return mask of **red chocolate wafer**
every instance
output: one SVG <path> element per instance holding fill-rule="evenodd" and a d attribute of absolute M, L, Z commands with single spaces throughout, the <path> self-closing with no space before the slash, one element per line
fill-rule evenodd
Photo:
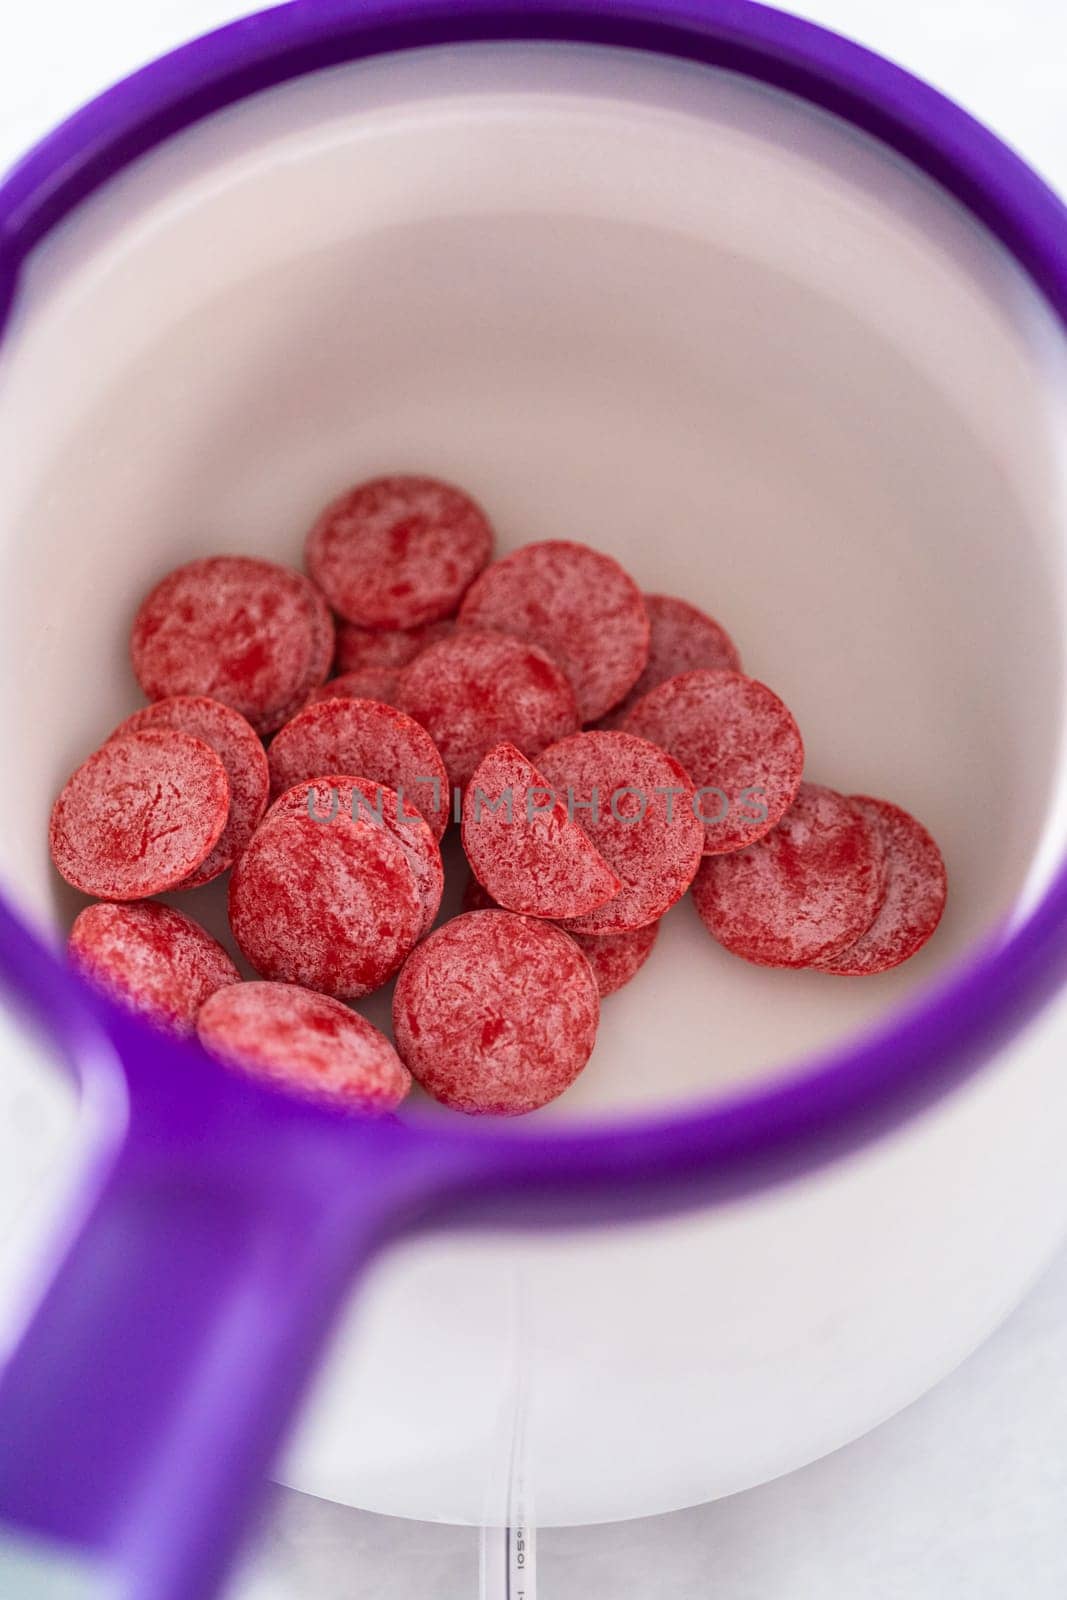
<path fill-rule="evenodd" d="M 229 920 L 238 945 L 260 976 L 280 981 L 298 983 L 340 999 L 353 999 L 377 989 L 393 975 L 419 936 L 424 911 L 409 861 L 397 840 L 377 822 L 344 820 L 325 826 L 309 817 L 283 814 L 263 822 L 234 869 L 229 886 Z"/>
<path fill-rule="evenodd" d="M 219 1060 L 304 1094 L 356 1112 L 381 1113 L 394 1109 L 408 1092 L 412 1079 L 387 1038 L 363 1017 L 336 1000 L 295 985 L 253 981 L 226 992 L 218 991 L 201 1009 L 197 1028 L 204 1047 Z"/>
<path fill-rule="evenodd" d="M 886 854 L 886 891 L 884 901 L 869 928 L 857 940 L 835 956 L 822 958 L 811 964 L 820 970 L 843 976 L 869 975 L 889 970 L 910 958 L 929 940 L 940 922 L 948 893 L 945 866 L 938 847 L 925 828 L 906 811 L 886 801 L 864 796 L 851 796 L 851 802 L 881 835 Z"/>
<path fill-rule="evenodd" d="M 491 750 L 474 771 L 463 798 L 462 844 L 473 871 L 500 907 L 519 913 L 554 919 L 584 916 L 614 898 L 623 885 L 569 813 L 565 798 L 559 798 L 534 765 L 509 743 Z"/>
<path fill-rule="evenodd" d="M 682 598 L 645 593 L 644 600 L 650 623 L 649 657 L 644 670 L 624 701 L 603 720 L 603 727 L 621 727 L 626 716 L 638 699 L 669 678 L 692 670 L 741 671 L 741 662 L 737 647 L 719 623 Z"/>
<path fill-rule="evenodd" d="M 75 919 L 68 944 L 70 958 L 89 980 L 128 1008 L 144 1014 L 160 1025 L 181 1034 L 192 1034 L 200 1007 L 211 995 L 240 981 L 238 970 L 224 948 L 194 921 L 179 911 L 157 902 L 138 903 L 102 902 L 84 908 Z"/>
<path fill-rule="evenodd" d="M 656 921 L 639 928 L 618 933 L 596 936 L 572 931 L 570 935 L 585 955 L 593 972 L 601 999 L 618 991 L 631 981 L 650 956 L 660 929 L 660 922 Z"/>
<path fill-rule="evenodd" d="M 327 675 L 334 651 L 334 625 L 324 599 L 303 574 L 272 562 L 241 556 L 222 556 L 193 561 L 172 571 L 146 597 L 135 618 L 131 640 L 132 667 L 147 697 L 152 700 L 181 695 L 205 695 L 234 707 L 263 735 L 280 727 Z"/>
<path fill-rule="evenodd" d="M 369 629 L 342 619 L 338 624 L 335 662 L 337 672 L 341 674 L 367 669 L 381 669 L 398 670 L 411 662 L 421 651 L 454 631 L 454 621 L 446 620 L 429 623 L 410 629 Z"/>
<path fill-rule="evenodd" d="M 335 698 L 305 707 L 274 737 L 268 752 L 273 794 L 278 795 L 299 782 L 332 773 L 352 774 L 384 784 L 402 796 L 407 810 L 422 813 L 438 839 L 445 831 L 449 818 L 448 776 L 438 750 L 424 727 L 403 712 L 374 701 Z"/>
<path fill-rule="evenodd" d="M 398 1052 L 415 1077 L 431 1095 L 454 1109 L 472 1114 L 516 1115 L 534 1110 L 560 1095 L 577 1077 L 593 1050 L 599 1018 L 599 997 L 591 968 L 572 939 L 547 922 L 502 911 L 480 911 L 452 919 L 416 948 L 402 969 L 394 995 L 393 1020 Z"/>
<path fill-rule="evenodd" d="M 269 809 L 268 820 L 280 815 L 309 816 L 322 825 L 353 818 L 373 821 L 384 827 L 400 844 L 414 876 L 423 909 L 419 937 L 429 932 L 439 909 L 444 886 L 444 870 L 437 840 L 424 818 L 408 802 L 402 809 L 400 799 L 392 789 L 364 778 L 345 775 L 331 775 L 298 783 L 281 795 Z"/>
<path fill-rule="evenodd" d="M 618 991 L 634 977 L 650 956 L 661 924 L 657 921 L 636 929 L 620 933 L 597 936 L 567 930 L 569 935 L 584 953 L 593 972 L 601 999 Z M 462 905 L 464 911 L 499 909 L 498 904 L 471 873 L 463 892 Z"/>
<path fill-rule="evenodd" d="M 614 559 L 585 545 L 567 541 L 548 541 L 526 545 L 488 567 L 469 589 L 458 614 L 461 625 L 509 633 L 542 647 L 564 672 L 573 687 L 582 723 L 594 722 L 618 703 L 632 687 L 647 663 L 650 631 L 643 597 L 631 578 Z"/>
<path fill-rule="evenodd" d="M 426 476 L 389 476 L 365 482 L 346 492 L 325 509 L 307 537 L 306 567 L 335 610 L 345 619 L 373 629 L 408 629 L 452 616 L 469 584 L 492 556 L 493 530 L 484 512 L 469 496 L 452 486 Z"/>
<path fill-rule="evenodd" d="M 182 885 L 209 856 L 226 826 L 230 808 L 230 785 L 221 759 L 204 741 L 173 729 L 154 729 L 110 739 L 71 776 L 52 809 L 50 828 L 51 857 L 64 879 L 82 892 L 106 900 L 139 900 Z"/>
<path fill-rule="evenodd" d="M 398 674 L 394 669 L 369 667 L 351 671 L 328 680 L 309 694 L 306 704 L 314 704 L 330 699 L 367 699 L 395 707 L 398 693 Z"/>
<path fill-rule="evenodd" d="M 700 863 L 704 828 L 693 812 L 693 784 L 672 756 L 645 740 L 615 731 L 591 730 L 574 734 L 541 752 L 536 765 L 560 796 L 565 797 L 572 815 L 623 883 L 615 898 L 584 917 L 568 918 L 563 926 L 578 933 L 623 933 L 655 921 L 686 892 Z"/>
<path fill-rule="evenodd" d="M 880 831 L 851 800 L 829 789 L 804 783 L 788 813 L 771 833 L 742 851 L 706 858 L 692 887 L 698 913 L 711 935 L 728 950 L 758 965 L 793 968 L 807 967 L 847 950 L 872 924 L 886 893 L 886 860 Z"/>
<path fill-rule="evenodd" d="M 704 830 L 693 809 L 693 787 L 685 771 L 671 755 L 644 740 L 619 731 L 593 730 L 572 735 L 541 752 L 537 767 L 559 795 L 565 797 L 572 814 L 624 885 L 615 898 L 587 915 L 565 921 L 566 928 L 597 935 L 627 931 L 657 920 L 684 894 L 699 866 Z"/>
<path fill-rule="evenodd" d="M 742 848 L 768 833 L 791 806 L 803 772 L 804 748 L 796 722 L 781 700 L 762 683 L 735 672 L 692 671 L 669 679 L 638 700 L 625 719 L 624 729 L 669 751 L 684 766 L 697 791 L 698 810 L 705 820 L 705 854 L 721 854 Z"/>
<path fill-rule="evenodd" d="M 262 741 L 244 717 L 223 702 L 200 696 L 180 696 L 157 701 L 128 717 L 110 737 L 115 738 L 153 728 L 173 728 L 198 738 L 211 747 L 223 763 L 230 784 L 230 807 L 228 819 L 217 844 L 200 866 L 177 887 L 187 890 L 208 883 L 228 869 L 247 844 L 266 809 L 269 791 L 269 773 Z"/>
<path fill-rule="evenodd" d="M 528 757 L 535 757 L 541 749 L 577 727 L 579 719 L 573 693 L 561 670 L 539 648 L 500 633 L 463 629 L 423 651 L 401 674 L 399 694 L 404 707 L 432 736 L 453 784 L 465 785 L 487 751 L 507 741 Z"/>

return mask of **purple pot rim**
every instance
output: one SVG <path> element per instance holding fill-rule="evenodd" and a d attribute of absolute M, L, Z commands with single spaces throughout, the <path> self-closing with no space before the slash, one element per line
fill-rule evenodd
<path fill-rule="evenodd" d="M 286 80 L 361 57 L 432 45 L 535 40 L 631 48 L 733 70 L 798 96 L 860 127 L 929 175 L 1001 241 L 1067 326 L 1067 209 L 1026 164 L 966 112 L 901 68 L 817 25 L 743 0 L 560 0 L 297 0 L 229 24 L 159 58 L 92 101 L 44 138 L 0 184 L 0 339 L 22 260 L 74 207 L 144 153 L 209 113 Z M 799 1175 L 891 1131 L 969 1077 L 1051 997 L 1067 972 L 1067 865 L 1062 866 L 1036 908 L 1012 931 L 991 937 L 933 989 L 873 1031 L 792 1066 L 788 1077 L 678 1112 L 534 1131 L 420 1120 L 382 1134 L 420 1147 L 429 1167 L 469 1163 L 475 1184 L 456 1184 L 455 1213 L 507 1222 L 533 1212 L 538 1220 L 631 1215 L 729 1198 Z M 85 1037 L 83 984 L 0 898 L 0 977 L 70 1045 Z M 126 1061 L 149 1061 L 159 1041 L 148 1025 L 107 1008 L 111 1030 Z"/>

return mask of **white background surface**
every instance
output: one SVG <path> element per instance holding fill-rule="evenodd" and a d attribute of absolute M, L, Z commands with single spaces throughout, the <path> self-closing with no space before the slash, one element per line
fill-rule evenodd
<path fill-rule="evenodd" d="M 718 1600 L 945 1600 L 1060 1600 L 1067 1592 L 1067 1252 L 998 1335 L 937 1391 L 863 1441 L 790 1478 L 712 1506 L 622 1526 L 544 1532 L 539 1542 L 539 1600 L 653 1600 L 713 1596 Z M 791 8 L 859 39 L 928 78 L 989 123 L 1063 192 L 1067 192 L 1067 3 L 1063 0 L 824 0 Z M 277 1493 L 258 1544 L 234 1586 L 233 1600 L 474 1600 L 478 1592 L 478 1539 L 474 1531 L 393 1521 Z M 0 167 L 82 100 L 156 53 L 248 8 L 220 0 L 35 0 L 8 7 L 0 24 Z"/>

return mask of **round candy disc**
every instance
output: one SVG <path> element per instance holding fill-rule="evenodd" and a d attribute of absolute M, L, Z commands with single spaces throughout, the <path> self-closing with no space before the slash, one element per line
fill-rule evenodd
<path fill-rule="evenodd" d="M 348 773 L 382 783 L 402 797 L 406 809 L 424 815 L 438 839 L 445 831 L 449 818 L 448 778 L 440 754 L 423 726 L 401 711 L 374 701 L 335 698 L 305 707 L 276 735 L 268 752 L 273 794 L 279 794 L 301 781 L 333 773 Z"/>
<path fill-rule="evenodd" d="M 578 713 L 571 687 L 558 667 L 538 648 L 504 634 L 461 629 L 421 653 L 401 674 L 400 697 L 405 708 L 430 734 L 440 752 L 452 784 L 465 785 L 487 751 L 506 741 L 529 758 L 578 726 Z"/>
<path fill-rule="evenodd" d="M 566 921 L 567 928 L 593 934 L 621 933 L 655 921 L 686 892 L 700 863 L 704 828 L 693 811 L 693 788 L 684 770 L 669 754 L 647 742 L 622 732 L 593 730 L 572 735 L 543 751 L 537 765 L 624 886 L 613 900 L 584 916 Z"/>
<path fill-rule="evenodd" d="M 353 819 L 372 821 L 385 828 L 401 846 L 415 879 L 423 909 L 419 937 L 430 931 L 439 909 L 444 886 L 444 873 L 441 855 L 435 836 L 423 817 L 408 803 L 402 809 L 400 799 L 392 789 L 364 778 L 344 775 L 330 775 L 300 782 L 281 795 L 270 808 L 268 820 L 280 815 L 309 816 L 322 825 Z"/>
<path fill-rule="evenodd" d="M 618 991 L 634 977 L 650 956 L 661 926 L 658 920 L 635 930 L 599 936 L 566 930 L 586 957 L 593 972 L 601 999 Z M 499 909 L 498 904 L 471 873 L 463 892 L 462 905 L 464 911 Z"/>
<path fill-rule="evenodd" d="M 491 557 L 493 530 L 480 506 L 459 489 L 428 477 L 394 476 L 375 479 L 352 488 L 326 508 L 307 537 L 306 567 L 333 607 L 345 619 L 373 629 L 406 629 L 452 616 L 468 585 Z"/>
<path fill-rule="evenodd" d="M 924 827 L 906 811 L 886 801 L 853 795 L 850 800 L 882 837 L 886 856 L 886 890 L 884 902 L 867 931 L 839 954 L 812 963 L 821 970 L 843 976 L 869 975 L 888 970 L 907 960 L 927 942 L 939 924 L 947 896 L 947 876 L 939 848 Z"/>
<path fill-rule="evenodd" d="M 275 563 L 243 556 L 222 556 L 193 561 L 171 572 L 145 598 L 134 621 L 130 647 L 134 670 L 147 697 L 152 700 L 181 695 L 204 695 L 219 700 L 240 712 L 261 735 L 274 731 L 305 701 L 312 689 L 326 678 L 334 652 L 333 620 L 321 595 L 301 573 Z"/>
<path fill-rule="evenodd" d="M 706 858 L 694 883 L 693 896 L 699 914 L 710 934 L 727 949 L 758 965 L 794 968 L 807 967 L 847 949 L 872 925 L 886 891 L 885 851 L 879 829 L 846 797 L 816 785 L 802 784 L 792 808 L 773 831 L 742 851 Z"/>
<path fill-rule="evenodd" d="M 413 952 L 402 969 L 394 994 L 393 1019 L 398 1051 L 415 1077 L 431 1095 L 454 1109 L 473 1114 L 516 1115 L 536 1109 L 558 1096 L 573 1082 L 593 1051 L 599 1017 L 599 999 L 591 968 L 573 941 L 552 924 L 502 911 L 482 911 L 459 916 L 438 929 Z"/>
<path fill-rule="evenodd" d="M 186 890 L 208 883 L 228 869 L 247 844 L 265 811 L 269 790 L 269 775 L 265 751 L 257 734 L 244 717 L 220 701 L 198 696 L 179 696 L 155 702 L 130 716 L 111 734 L 111 739 L 153 728 L 174 728 L 200 739 L 214 750 L 225 767 L 230 787 L 230 807 L 228 819 L 217 844 L 202 864 L 179 887 Z"/>
<path fill-rule="evenodd" d="M 650 623 L 650 646 L 646 666 L 624 701 L 612 711 L 602 724 L 606 727 L 620 727 L 632 706 L 645 694 L 669 678 L 692 670 L 741 671 L 740 655 L 731 638 L 715 620 L 686 601 L 676 597 L 645 593 L 644 600 Z"/>
<path fill-rule="evenodd" d="M 230 808 L 230 785 L 221 759 L 204 741 L 173 729 L 153 729 L 112 739 L 91 756 L 69 779 L 51 811 L 50 848 L 56 868 L 72 886 L 99 899 L 128 900 L 145 898 L 182 885 L 209 856 L 226 826 Z"/>
<path fill-rule="evenodd" d="M 223 987 L 239 984 L 239 973 L 228 953 L 205 930 L 181 912 L 160 903 L 152 901 L 134 904 L 109 902 L 87 906 L 75 919 L 68 946 L 70 958 L 91 982 L 125 1006 L 178 1033 L 192 1033 L 201 1004 Z"/>
<path fill-rule="evenodd" d="M 282 814 L 264 821 L 234 869 L 229 886 L 229 917 L 237 944 L 258 973 L 267 978 L 304 985 L 340 999 L 357 998 L 378 988 L 392 976 L 419 936 L 424 910 L 406 852 L 389 832 L 372 821 L 339 820 L 328 826 L 304 816 Z"/>
<path fill-rule="evenodd" d="M 512 744 L 501 744 L 487 754 L 475 769 L 463 799 L 462 844 L 473 871 L 499 906 L 514 912 L 555 919 L 586 915 L 615 897 L 623 885 L 576 821 L 569 817 L 565 798 L 558 797 L 542 775 Z"/>
<path fill-rule="evenodd" d="M 629 983 L 649 958 L 659 932 L 660 922 L 656 921 L 635 929 L 601 936 L 571 932 L 571 936 L 585 955 L 593 972 L 601 998 L 611 995 Z"/>
<path fill-rule="evenodd" d="M 599 719 L 629 691 L 646 665 L 649 646 L 649 622 L 641 592 L 615 560 L 585 545 L 566 541 L 548 541 L 524 546 L 487 568 L 469 589 L 458 616 L 462 625 L 509 633 L 541 647 L 560 666 L 574 690 L 582 723 Z"/>
<path fill-rule="evenodd" d="M 328 699 L 366 699 L 395 707 L 398 693 L 398 673 L 392 669 L 367 667 L 350 671 L 328 680 L 313 691 L 308 697 L 307 704 L 315 704 Z"/>
<path fill-rule="evenodd" d="M 762 683 L 735 672 L 691 671 L 669 679 L 638 700 L 625 719 L 624 729 L 667 750 L 682 764 L 697 790 L 698 811 L 705 821 L 705 854 L 720 854 L 743 848 L 771 830 L 793 802 L 803 772 L 804 746 L 793 716 L 778 697 Z"/>
<path fill-rule="evenodd" d="M 450 619 L 429 623 L 410 629 L 370 629 L 343 620 L 337 625 L 336 670 L 341 674 L 368 669 L 386 669 L 396 671 L 410 663 L 424 648 L 453 632 L 454 624 Z"/>
<path fill-rule="evenodd" d="M 407 1094 L 412 1079 L 387 1038 L 368 1021 L 335 999 L 289 984 L 248 981 L 224 995 L 221 990 L 200 1010 L 198 1033 L 206 1049 L 216 1058 L 313 1098 L 324 1100 L 349 1110 L 377 1113 L 393 1110 Z"/>

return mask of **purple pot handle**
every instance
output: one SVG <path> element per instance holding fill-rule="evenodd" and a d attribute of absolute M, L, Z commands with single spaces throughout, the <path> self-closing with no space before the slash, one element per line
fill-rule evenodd
<path fill-rule="evenodd" d="M 99 1573 L 103 1593 L 126 1600 L 205 1600 L 217 1591 L 337 1311 L 366 1261 L 434 1185 L 416 1145 L 401 1126 L 326 1117 L 241 1083 L 221 1092 L 230 1113 L 203 1118 L 202 1137 L 190 1148 L 164 1137 L 150 1109 L 147 1129 L 136 1124 L 99 1188 L 0 1384 L 0 1517 L 43 1557 L 64 1552 Z"/>

